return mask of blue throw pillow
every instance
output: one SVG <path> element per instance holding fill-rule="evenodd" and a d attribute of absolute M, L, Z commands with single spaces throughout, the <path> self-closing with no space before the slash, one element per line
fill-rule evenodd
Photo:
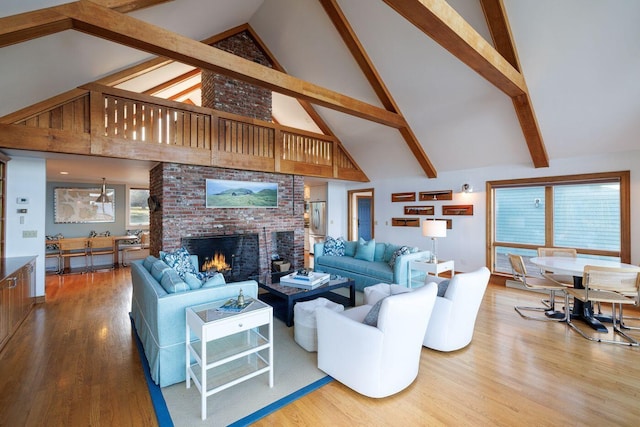
<path fill-rule="evenodd" d="M 152 266 L 152 264 L 159 260 L 154 256 L 150 255 L 144 259 L 143 264 L 144 268 L 148 270 L 146 271 L 151 271 Z"/>
<path fill-rule="evenodd" d="M 226 284 L 225 278 L 224 278 L 223 274 L 219 273 L 215 273 L 214 275 L 203 283 L 202 288 L 207 288 L 214 287 Z"/>
<path fill-rule="evenodd" d="M 389 263 L 390 267 L 394 268 L 396 260 L 399 256 L 410 254 L 410 250 L 407 246 L 402 246 L 393 253 L 388 263 Z"/>
<path fill-rule="evenodd" d="M 438 286 L 437 296 L 440 297 L 444 297 L 447 289 L 450 282 L 450 280 L 443 280 L 437 284 Z"/>
<path fill-rule="evenodd" d="M 386 297 L 383 297 L 378 301 L 374 304 L 363 320 L 363 323 L 367 325 L 377 327 L 378 320 L 380 308 L 382 303 Z"/>
<path fill-rule="evenodd" d="M 184 279 L 186 273 L 198 274 L 198 272 L 196 268 L 191 261 L 189 252 L 184 248 L 180 248 L 173 252 L 165 253 L 163 258 L 163 262 L 164 261 L 180 275 L 180 277 Z"/>
<path fill-rule="evenodd" d="M 192 273 L 185 273 L 184 278 L 185 283 L 189 286 L 191 290 L 195 290 L 200 288 L 203 286 L 203 282 L 201 278 L 199 276 Z"/>
<path fill-rule="evenodd" d="M 323 255 L 334 256 L 344 256 L 345 252 L 345 243 L 342 237 L 337 238 L 327 237 L 324 243 Z"/>
<path fill-rule="evenodd" d="M 184 292 L 190 290 L 189 286 L 183 281 L 175 270 L 169 268 L 164 271 L 160 283 L 163 288 L 169 293 L 173 293 Z"/>
<path fill-rule="evenodd" d="M 354 241 L 345 241 L 345 251 L 344 256 L 354 257 L 355 255 L 356 250 L 358 242 Z"/>
<path fill-rule="evenodd" d="M 354 258 L 366 261 L 373 261 L 374 259 L 376 244 L 375 239 L 368 240 L 368 242 L 361 238 L 360 237 Z"/>
<path fill-rule="evenodd" d="M 401 246 L 399 245 L 391 244 L 387 244 L 383 258 L 383 261 L 388 262 L 389 262 L 391 258 L 395 251 L 401 248 Z"/>
<path fill-rule="evenodd" d="M 170 269 L 170 268 L 165 262 L 161 260 L 156 260 L 153 264 L 150 271 L 151 274 L 156 281 L 160 282 L 160 281 L 165 270 Z"/>

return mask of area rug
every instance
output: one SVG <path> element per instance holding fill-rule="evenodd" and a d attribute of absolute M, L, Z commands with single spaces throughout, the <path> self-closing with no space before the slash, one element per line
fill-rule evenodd
<path fill-rule="evenodd" d="M 317 354 L 308 352 L 296 344 L 293 337 L 294 327 L 287 328 L 283 322 L 274 319 L 274 388 L 268 386 L 268 374 L 264 374 L 229 388 L 207 398 L 207 420 L 201 420 L 200 395 L 194 384 L 187 390 L 185 382 L 162 388 L 157 387 L 148 377 L 148 383 L 160 427 L 205 426 L 242 426 L 250 424 L 333 380 L 317 368 Z M 141 350 L 142 365 L 146 365 L 146 358 Z"/>

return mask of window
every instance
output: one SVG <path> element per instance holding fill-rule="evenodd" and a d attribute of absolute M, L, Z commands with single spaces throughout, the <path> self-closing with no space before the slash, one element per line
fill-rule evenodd
<path fill-rule="evenodd" d="M 141 188 L 131 188 L 127 187 L 127 229 L 143 228 L 146 229 L 149 225 L 149 209 L 147 200 L 149 196 L 149 190 Z"/>
<path fill-rule="evenodd" d="M 526 259 L 537 255 L 537 247 L 567 247 L 576 248 L 580 256 L 610 259 L 629 263 L 630 257 L 630 240 L 629 171 L 608 173 L 488 182 L 488 239 L 490 243 L 487 256 L 488 262 L 494 273 L 512 273 L 507 257 L 508 252 L 520 255 Z"/>

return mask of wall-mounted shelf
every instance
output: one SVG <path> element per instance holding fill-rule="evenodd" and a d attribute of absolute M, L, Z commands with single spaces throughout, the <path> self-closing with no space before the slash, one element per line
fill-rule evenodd
<path fill-rule="evenodd" d="M 403 193 L 392 193 L 391 196 L 391 201 L 394 202 L 407 202 L 416 201 L 416 193 L 414 192 L 405 192 Z"/>
<path fill-rule="evenodd" d="M 419 227 L 420 225 L 420 219 L 418 218 L 392 218 L 392 226 L 409 227 Z"/>
<path fill-rule="evenodd" d="M 453 198 L 452 194 L 453 194 L 452 190 L 444 190 L 442 191 L 425 191 L 419 192 L 419 200 L 422 201 L 447 200 L 452 200 Z"/>
<path fill-rule="evenodd" d="M 404 209 L 404 214 L 407 215 L 433 215 L 435 214 L 435 210 L 434 206 L 405 206 Z"/>
<path fill-rule="evenodd" d="M 442 207 L 442 215 L 473 215 L 473 205 L 447 205 Z"/>

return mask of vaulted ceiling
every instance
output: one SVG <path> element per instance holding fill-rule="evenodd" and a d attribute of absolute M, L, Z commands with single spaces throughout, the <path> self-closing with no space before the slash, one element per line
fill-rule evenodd
<path fill-rule="evenodd" d="M 498 165 L 523 164 L 541 168 L 558 158 L 592 156 L 604 152 L 637 150 L 640 131 L 640 25 L 640 1 L 556 0 L 369 0 L 93 0 L 127 16 L 199 41 L 247 23 L 294 81 L 283 92 L 307 98 L 371 180 L 412 176 L 434 176 L 439 172 Z M 51 18 L 51 11 L 41 9 L 65 3 L 53 0 L 11 0 L 0 5 L 0 15 L 15 28 L 15 15 L 32 11 L 22 31 L 7 32 L 8 25 L 0 25 L 0 117 L 91 81 L 99 80 L 152 58 L 148 51 L 174 57 L 179 62 L 121 84 L 122 88 L 139 91 L 156 90 L 158 96 L 170 97 L 179 92 L 197 97 L 197 77 L 165 90 L 163 84 L 186 72 L 199 60 L 220 67 L 215 57 L 200 57 L 184 50 L 191 45 L 172 44 L 168 40 L 131 40 L 127 19 L 121 19 L 125 29 L 101 28 L 99 18 L 74 15 L 75 28 L 92 34 L 73 31 L 68 23 Z M 314 126 L 296 104 L 284 96 L 275 96 L 274 115 L 279 123 L 305 128 Z M 142 170 L 148 167 L 147 163 L 101 161 L 97 164 Z M 283 79 L 258 71 L 257 77 L 277 91 Z M 381 120 L 371 119 L 371 112 L 391 112 Z M 315 88 L 326 90 L 321 96 L 340 94 L 346 97 L 322 99 Z M 309 82 L 312 89 L 305 93 L 299 81 Z M 400 117 L 399 124 L 389 125 L 387 118 Z M 367 114 L 353 114 L 352 108 L 364 109 Z M 35 17 L 47 24 L 34 28 Z M 52 171 L 59 160 L 47 161 Z M 105 173 L 92 168 L 99 178 Z"/>

